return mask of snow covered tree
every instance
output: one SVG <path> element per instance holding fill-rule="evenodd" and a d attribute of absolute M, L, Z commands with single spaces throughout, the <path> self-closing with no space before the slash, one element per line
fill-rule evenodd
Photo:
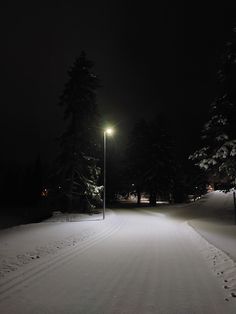
<path fill-rule="evenodd" d="M 87 59 L 83 51 L 80 56 L 69 71 L 69 79 L 65 86 L 64 91 L 60 99 L 59 105 L 64 108 L 64 119 L 67 123 L 66 128 L 64 132 L 59 139 L 61 150 L 57 162 L 56 179 L 56 183 L 61 192 L 67 199 L 68 209 L 73 209 L 81 207 L 85 210 L 91 209 L 92 205 L 100 202 L 100 188 L 97 184 L 98 178 L 100 173 L 100 169 L 97 165 L 98 141 L 98 119 L 96 99 L 96 90 L 99 86 L 98 80 L 91 70 L 94 64 Z"/>
<path fill-rule="evenodd" d="M 232 41 L 227 43 L 225 52 L 222 57 L 220 70 L 218 72 L 218 94 L 215 100 L 211 105 L 210 110 L 210 119 L 205 125 L 202 132 L 202 137 L 204 145 L 203 147 L 190 156 L 190 159 L 197 161 L 197 165 L 201 168 L 207 170 L 210 182 L 221 183 L 231 186 L 235 185 L 236 171 L 236 37 L 235 39 L 236 29 L 234 29 Z"/>

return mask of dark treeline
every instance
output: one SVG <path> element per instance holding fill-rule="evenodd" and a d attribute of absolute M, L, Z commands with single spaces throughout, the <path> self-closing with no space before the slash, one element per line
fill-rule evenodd
<path fill-rule="evenodd" d="M 58 104 L 64 112 L 64 129 L 57 137 L 58 153 L 51 167 L 42 164 L 40 158 L 35 159 L 35 163 L 26 166 L 10 162 L 6 165 L 2 165 L 1 174 L 1 206 L 10 212 L 20 214 L 31 222 L 49 216 L 52 210 L 93 212 L 95 208 L 101 207 L 103 199 L 103 157 L 102 138 L 104 130 L 101 121 L 96 100 L 96 91 L 100 86 L 99 80 L 93 72 L 93 62 L 87 59 L 86 55 L 83 51 L 68 71 L 68 78 Z M 158 199 L 167 200 L 171 202 L 180 202 L 186 200 L 188 194 L 193 192 L 193 187 L 197 182 L 190 182 L 192 178 L 197 176 L 186 175 L 186 168 L 180 163 L 176 154 L 174 141 L 168 132 L 168 124 L 164 116 L 160 115 L 151 121 L 139 120 L 135 125 L 130 135 L 127 148 L 123 151 L 109 141 L 107 159 L 107 201 L 113 201 L 118 194 L 126 195 L 134 191 L 137 195 L 139 204 L 141 193 L 146 193 L 149 197 L 150 205 L 155 205 Z"/>
<path fill-rule="evenodd" d="M 96 100 L 96 91 L 100 86 L 99 80 L 93 72 L 93 62 L 87 59 L 86 53 L 82 52 L 68 72 L 69 78 L 62 93 L 59 104 L 64 111 L 65 128 L 58 140 L 60 148 L 59 153 L 55 161 L 50 180 L 49 196 L 54 207 L 67 211 L 84 211 L 88 212 L 102 205 L 103 193 L 103 150 L 101 146 L 104 129 L 101 125 Z M 157 199 L 164 199 L 172 202 L 185 200 L 188 192 L 184 190 L 186 186 L 186 179 L 175 153 L 175 146 L 172 138 L 168 133 L 168 128 L 164 116 L 160 116 L 149 122 L 142 120 L 138 121 L 130 135 L 127 149 L 123 153 L 109 141 L 107 159 L 107 201 L 113 201 L 118 194 L 128 194 L 131 186 L 137 194 L 139 203 L 141 193 L 148 193 L 150 205 L 155 205 Z"/>
<path fill-rule="evenodd" d="M 142 192 L 148 196 L 150 205 L 155 205 L 157 200 L 165 200 L 171 202 L 182 202 L 187 200 L 190 193 L 195 197 L 204 193 L 207 182 L 230 182 L 231 186 L 235 183 L 235 161 L 236 151 L 235 128 L 235 38 L 228 44 L 222 58 L 219 73 L 219 94 L 211 106 L 209 119 L 203 130 L 203 140 L 205 145 L 192 156 L 193 162 L 189 160 L 183 160 L 178 156 L 174 141 L 168 130 L 168 122 L 164 115 L 158 115 L 150 121 L 142 119 L 137 121 L 128 137 L 128 144 L 124 152 L 109 141 L 107 159 L 107 200 L 111 202 L 119 195 L 128 195 L 132 192 L 137 195 L 137 202 L 140 203 Z M 1 207 L 9 212 L 17 212 L 32 221 L 49 216 L 52 209 L 67 211 L 76 211 L 93 212 L 95 208 L 101 207 L 103 198 L 103 157 L 102 138 L 104 129 L 102 125 L 96 100 L 96 92 L 100 85 L 99 79 L 93 72 L 93 62 L 87 59 L 86 55 L 83 51 L 68 71 L 68 80 L 60 97 L 59 104 L 64 113 L 65 126 L 57 140 L 59 149 L 52 166 L 42 165 L 40 158 L 36 158 L 35 162 L 27 166 L 9 162 L 1 165 L 1 177 L 0 181 L 1 195 Z M 193 167 L 196 161 L 200 167 Z"/>
<path fill-rule="evenodd" d="M 190 161 L 181 159 L 178 155 L 175 141 L 168 130 L 168 121 L 164 115 L 160 114 L 150 121 L 142 119 L 136 122 L 130 135 L 127 146 L 123 152 L 118 153 L 112 144 L 108 156 L 108 195 L 111 202 L 117 194 L 127 198 L 131 195 L 136 196 L 137 204 L 141 204 L 141 195 L 145 195 L 149 200 L 149 205 L 155 206 L 157 200 L 166 201 L 171 203 L 188 201 L 191 194 L 195 198 L 206 192 L 206 176 L 201 170 L 194 167 Z"/>
<path fill-rule="evenodd" d="M 47 165 L 42 165 L 40 158 L 38 156 L 33 163 L 27 164 L 13 161 L 3 162 L 0 167 L 1 177 L 0 185 L 1 197 L 1 217 L 2 217 L 1 226 L 12 224 L 8 219 L 13 219 L 12 223 L 14 223 L 14 217 L 18 217 L 17 221 L 22 223 L 36 221 L 49 217 L 52 213 L 46 205 L 45 200 L 42 196 L 44 185 L 47 176 L 46 173 L 49 169 Z M 3 221 L 5 219 L 8 221 Z"/>

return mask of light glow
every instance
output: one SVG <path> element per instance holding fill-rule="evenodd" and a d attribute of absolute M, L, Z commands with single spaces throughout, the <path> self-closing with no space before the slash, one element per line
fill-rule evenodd
<path fill-rule="evenodd" d="M 114 131 L 112 128 L 107 128 L 105 131 L 105 133 L 109 134 L 107 135 L 112 135 Z"/>

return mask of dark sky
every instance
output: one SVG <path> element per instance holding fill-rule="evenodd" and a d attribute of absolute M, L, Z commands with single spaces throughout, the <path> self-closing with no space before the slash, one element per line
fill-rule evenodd
<path fill-rule="evenodd" d="M 210 1 L 200 2 L 168 1 L 160 2 L 114 1 L 19 1 L 13 0 L 0 5 L 0 23 L 1 47 L 0 56 L 1 102 L 0 111 L 2 159 L 33 160 L 40 151 L 44 159 L 51 159 L 55 152 L 54 138 L 61 133 L 62 119 L 62 111 L 57 106 L 59 96 L 67 79 L 67 71 L 81 51 L 85 50 L 89 59 L 95 61 L 95 72 L 100 77 L 103 87 L 98 94 L 98 102 L 103 120 L 110 121 L 117 126 L 117 143 L 122 144 L 135 120 L 141 117 L 151 118 L 160 112 L 164 112 L 169 120 L 170 131 L 176 136 L 179 153 L 188 154 L 196 145 L 201 127 L 205 120 L 209 105 L 216 93 L 216 81 L 217 61 L 236 21 L 236 1 Z"/>

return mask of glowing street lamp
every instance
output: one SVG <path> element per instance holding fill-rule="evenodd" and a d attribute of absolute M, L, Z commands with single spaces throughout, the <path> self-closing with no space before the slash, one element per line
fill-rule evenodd
<path fill-rule="evenodd" d="M 104 185 L 103 202 L 103 219 L 105 219 L 106 200 L 106 135 L 111 136 L 113 134 L 114 130 L 111 128 L 106 128 L 104 131 Z"/>
<path fill-rule="evenodd" d="M 105 133 L 109 134 L 107 135 L 112 135 L 114 131 L 113 130 L 112 128 L 107 128 L 105 131 Z"/>

